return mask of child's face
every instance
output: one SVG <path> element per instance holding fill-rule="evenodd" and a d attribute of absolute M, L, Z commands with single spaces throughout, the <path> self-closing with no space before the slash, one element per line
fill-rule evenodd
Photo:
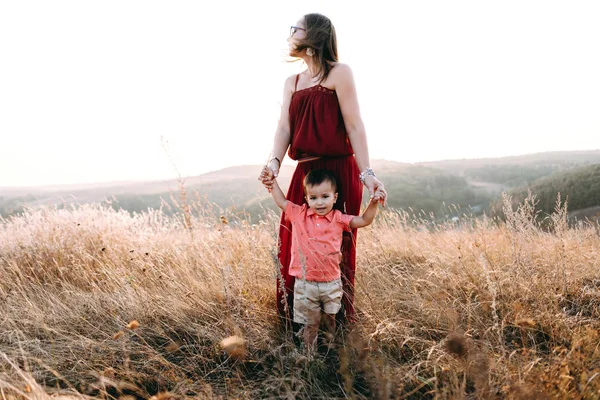
<path fill-rule="evenodd" d="M 309 185 L 305 187 L 308 205 L 317 215 L 324 216 L 332 210 L 338 196 L 338 192 L 334 192 L 331 182 L 325 181 L 318 185 Z"/>

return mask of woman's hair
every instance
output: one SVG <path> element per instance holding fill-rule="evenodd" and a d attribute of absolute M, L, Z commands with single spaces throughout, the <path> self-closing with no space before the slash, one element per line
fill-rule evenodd
<path fill-rule="evenodd" d="M 319 185 L 324 182 L 329 182 L 332 187 L 334 192 L 337 192 L 337 181 L 333 173 L 326 169 L 314 169 L 307 174 L 304 179 L 304 187 L 310 186 L 314 186 Z"/>
<path fill-rule="evenodd" d="M 338 61 L 337 41 L 335 29 L 329 18 L 321 14 L 315 13 L 311 13 L 304 16 L 304 20 L 306 28 L 306 34 L 304 39 L 302 39 L 297 47 L 297 51 L 301 51 L 310 48 L 314 50 L 314 59 L 319 67 L 317 70 L 317 75 L 320 84 L 327 78 L 332 67 L 329 63 Z"/>

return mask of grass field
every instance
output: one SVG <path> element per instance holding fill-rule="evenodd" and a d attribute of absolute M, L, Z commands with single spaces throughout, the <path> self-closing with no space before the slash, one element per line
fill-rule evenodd
<path fill-rule="evenodd" d="M 505 198 L 506 221 L 464 217 L 453 223 L 438 224 L 425 217 L 392 210 L 381 212 L 373 225 L 358 232 L 357 306 L 360 321 L 340 332 L 334 349 L 306 358 L 275 313 L 275 255 L 277 216 L 269 214 L 257 225 L 225 215 L 217 221 L 193 206 L 170 218 L 157 211 L 134 215 L 92 205 L 31 211 L 0 221 L 0 399 L 86 398 L 241 398 L 318 399 L 322 398 L 433 399 L 600 399 L 600 226 L 589 223 L 567 226 L 566 206 L 560 203 L 541 229 L 531 198 L 512 210 Z"/>

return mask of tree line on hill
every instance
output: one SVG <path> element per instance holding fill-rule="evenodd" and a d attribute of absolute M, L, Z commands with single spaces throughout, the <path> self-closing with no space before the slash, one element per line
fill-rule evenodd
<path fill-rule="evenodd" d="M 558 194 L 560 193 L 561 199 L 568 202 L 568 210 L 572 211 L 585 209 L 593 207 L 600 206 L 600 164 L 595 164 L 582 167 L 577 167 L 570 170 L 543 177 L 526 186 L 519 187 L 507 192 L 512 198 L 513 204 L 521 203 L 528 195 L 530 191 L 535 196 L 537 203 L 536 208 L 543 214 L 551 214 L 555 208 Z M 498 200 L 489 207 L 492 213 L 500 214 L 502 206 Z"/>

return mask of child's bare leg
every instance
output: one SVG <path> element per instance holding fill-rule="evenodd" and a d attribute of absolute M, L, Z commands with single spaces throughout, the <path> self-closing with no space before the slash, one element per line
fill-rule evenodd
<path fill-rule="evenodd" d="M 343 295 L 343 288 L 341 280 L 338 279 L 327 283 L 324 288 L 324 292 L 322 296 L 323 302 L 323 312 L 322 317 L 326 332 L 325 336 L 328 340 L 328 347 L 331 348 L 335 339 L 336 327 L 336 317 L 341 307 L 341 302 Z"/>
<path fill-rule="evenodd" d="M 336 315 L 334 314 L 322 313 L 322 319 L 323 319 L 326 330 L 325 338 L 326 337 L 328 341 L 328 345 L 330 348 L 334 340 L 336 331 Z"/>
<path fill-rule="evenodd" d="M 303 338 L 306 349 L 308 353 L 312 353 L 315 347 L 316 343 L 317 335 L 318 337 L 319 322 L 315 323 L 309 324 L 304 325 Z"/>
<path fill-rule="evenodd" d="M 306 323 L 304 327 L 303 336 L 304 343 L 307 350 L 310 354 L 314 349 L 316 344 L 320 322 L 321 322 L 321 312 L 320 308 L 315 307 L 307 310 L 307 314 Z"/>

